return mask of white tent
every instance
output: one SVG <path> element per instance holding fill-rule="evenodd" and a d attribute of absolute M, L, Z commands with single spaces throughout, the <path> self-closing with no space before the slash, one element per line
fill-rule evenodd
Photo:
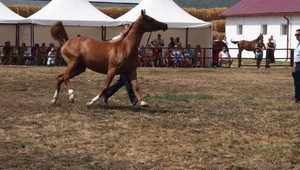
<path fill-rule="evenodd" d="M 181 8 L 172 0 L 142 0 L 138 5 L 128 12 L 115 20 L 120 21 L 125 23 L 129 22 L 129 23 L 133 22 L 139 17 L 141 10 L 142 9 L 146 9 L 146 13 L 150 16 L 162 22 L 163 22 L 167 23 L 169 28 L 200 28 L 209 27 L 211 24 L 198 19 L 192 16 L 186 12 Z"/>
<path fill-rule="evenodd" d="M 116 26 L 121 23 L 103 13 L 96 8 L 86 0 L 53 0 L 45 6 L 40 10 L 28 17 L 34 25 L 34 30 L 31 30 L 32 34 L 31 40 L 31 44 L 38 43 L 51 43 L 49 42 L 55 43 L 50 34 L 50 26 L 57 21 L 62 21 L 70 38 L 75 36 L 80 35 L 96 39 L 101 40 L 104 33 L 102 27 L 105 26 Z"/>
<path fill-rule="evenodd" d="M 10 41 L 13 46 L 15 43 L 19 43 L 19 39 L 23 37 L 20 37 L 20 33 L 25 34 L 24 31 L 24 26 L 20 26 L 20 24 L 23 24 L 30 23 L 30 20 L 23 17 L 17 14 L 11 10 L 1 2 L 0 3 L 0 32 L 2 33 L 0 37 L 0 42 L 4 44 L 5 41 Z M 29 33 L 30 32 L 26 33 L 29 34 Z"/>
<path fill-rule="evenodd" d="M 29 23 L 30 21 L 30 20 L 23 17 L 17 14 L 11 10 L 1 2 L 0 3 L 0 23 L 3 24 L 12 24 L 25 23 Z"/>
<path fill-rule="evenodd" d="M 119 22 L 101 12 L 86 0 L 53 0 L 40 10 L 28 17 L 28 18 L 32 20 L 32 23 L 40 25 L 51 25 L 57 21 L 62 21 L 64 25 L 81 26 L 116 26 Z"/>
<path fill-rule="evenodd" d="M 139 4 L 125 14 L 116 19 L 124 24 L 133 22 L 140 16 L 142 8 L 146 10 L 146 14 L 154 18 L 159 21 L 164 22 L 168 24 L 168 30 L 164 32 L 160 31 L 155 32 L 150 35 L 146 33 L 143 38 L 141 42 L 144 46 L 145 45 L 157 37 L 157 34 L 161 34 L 166 48 L 169 42 L 169 37 L 179 37 L 184 48 L 189 44 L 194 48 L 198 44 L 203 48 L 212 48 L 212 32 L 211 23 L 203 21 L 192 16 L 186 12 L 181 8 L 172 0 L 142 0 Z M 112 37 L 118 33 L 110 27 L 107 31 L 107 37 Z M 204 54 L 208 57 L 212 56 L 211 55 L 211 50 L 206 50 Z M 117 30 L 120 31 L 120 29 Z"/>

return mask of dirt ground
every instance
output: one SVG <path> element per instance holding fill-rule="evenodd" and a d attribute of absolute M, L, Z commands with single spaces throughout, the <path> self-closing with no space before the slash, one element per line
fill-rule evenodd
<path fill-rule="evenodd" d="M 149 107 L 131 106 L 125 88 L 120 89 L 116 94 L 109 99 L 108 105 L 103 104 L 101 99 L 88 110 L 84 105 L 99 93 L 106 76 L 89 71 L 71 80 L 75 94 L 75 103 L 68 102 L 67 88 L 63 85 L 56 107 L 49 105 L 55 89 L 55 77 L 65 71 L 65 67 L 5 66 L 0 65 L 0 72 L 0 169 L 102 169 L 125 170 L 131 169 L 148 170 L 202 169 L 213 170 L 292 169 L 300 169 L 300 104 L 293 103 L 293 81 L 291 75 L 292 69 L 288 67 L 271 67 L 270 69 L 249 67 L 235 68 L 138 68 L 138 80 L 142 94 Z"/>

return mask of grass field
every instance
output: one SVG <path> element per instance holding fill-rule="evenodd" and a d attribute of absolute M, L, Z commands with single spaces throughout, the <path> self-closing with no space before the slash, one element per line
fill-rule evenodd
<path fill-rule="evenodd" d="M 69 102 L 66 87 L 62 85 L 62 92 L 56 106 L 49 105 L 55 89 L 55 77 L 65 71 L 65 67 L 5 66 L 0 66 L 0 85 L 1 89 L 0 108 L 0 169 L 102 169 L 125 170 L 129 169 L 152 170 L 196 169 L 219 170 L 243 170 L 262 169 L 267 170 L 282 169 L 286 170 L 295 169 L 300 169 L 300 104 L 293 103 L 293 81 L 291 75 L 292 67 L 271 67 L 270 69 L 249 67 L 231 68 L 138 68 L 138 80 L 142 94 L 149 107 L 145 108 L 138 106 L 132 107 L 126 93 L 125 88 L 120 89 L 113 97 L 109 99 L 109 105 L 104 105 L 100 100 L 88 110 L 84 105 L 99 93 L 106 76 L 89 71 L 71 80 L 76 96 L 74 104 Z"/>

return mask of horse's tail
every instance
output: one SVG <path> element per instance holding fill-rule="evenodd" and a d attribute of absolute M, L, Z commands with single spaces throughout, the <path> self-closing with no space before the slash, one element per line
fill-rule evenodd
<path fill-rule="evenodd" d="M 236 44 L 240 41 L 232 41 L 232 38 L 231 41 L 233 44 Z"/>
<path fill-rule="evenodd" d="M 69 39 L 65 29 L 61 21 L 57 21 L 57 22 L 53 24 L 50 31 L 51 35 L 54 39 L 55 40 L 59 42 L 61 47 L 64 43 L 66 41 Z"/>

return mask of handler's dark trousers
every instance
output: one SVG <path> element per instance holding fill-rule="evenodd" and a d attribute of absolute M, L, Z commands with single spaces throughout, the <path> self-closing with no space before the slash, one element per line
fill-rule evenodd
<path fill-rule="evenodd" d="M 294 81 L 295 93 L 295 101 L 300 101 L 300 77 L 297 78 L 294 77 Z M 298 72 L 300 73 L 300 62 L 299 62 L 297 63 L 296 64 L 295 71 L 293 72 Z M 300 75 L 299 73 L 298 75 L 300 76 Z"/>

